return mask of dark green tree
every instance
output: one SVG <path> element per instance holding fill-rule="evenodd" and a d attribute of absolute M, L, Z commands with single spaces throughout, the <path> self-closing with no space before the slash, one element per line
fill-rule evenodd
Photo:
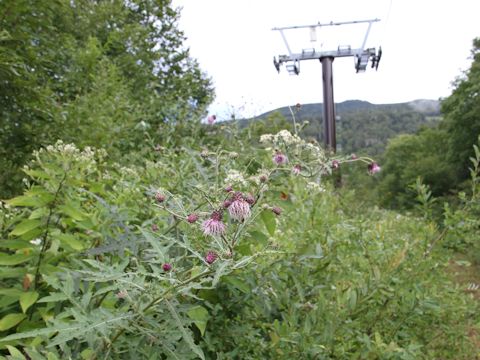
<path fill-rule="evenodd" d="M 382 178 L 378 188 L 384 204 L 395 208 L 409 207 L 414 205 L 415 193 L 408 189 L 410 185 L 415 183 L 417 176 L 421 178 L 424 184 L 429 185 L 434 196 L 444 195 L 451 189 L 455 179 L 455 170 L 447 160 L 447 154 L 445 150 L 448 144 L 449 134 L 442 128 L 424 128 L 416 134 L 401 135 L 389 141 L 387 148 L 383 157 L 382 168 Z"/>
<path fill-rule="evenodd" d="M 10 196 L 18 190 L 22 174 L 19 168 L 26 162 L 33 150 L 60 139 L 78 144 L 109 148 L 110 153 L 119 154 L 138 149 L 143 143 L 143 135 L 147 129 L 153 142 L 161 142 L 167 132 L 164 127 L 178 126 L 183 128 L 204 113 L 213 96 L 210 80 L 200 69 L 197 62 L 190 57 L 189 52 L 183 45 L 185 36 L 177 27 L 180 11 L 172 7 L 171 0 L 5 0 L 0 3 L 0 197 Z"/>
<path fill-rule="evenodd" d="M 471 67 L 464 75 L 456 81 L 454 90 L 451 95 L 442 102 L 442 111 L 444 114 L 446 128 L 449 134 L 448 145 L 448 159 L 455 167 L 458 173 L 459 181 L 465 180 L 469 177 L 470 157 L 474 155 L 473 150 L 473 145 L 477 143 L 477 140 L 480 133 L 480 38 L 476 38 L 473 42 L 472 56 L 473 60 Z"/>

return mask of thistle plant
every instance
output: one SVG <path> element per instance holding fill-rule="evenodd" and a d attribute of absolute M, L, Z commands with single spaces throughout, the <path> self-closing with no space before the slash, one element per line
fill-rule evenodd
<path fill-rule="evenodd" d="M 131 168 L 114 164 L 107 166 L 102 160 L 107 156 L 103 151 L 88 148 L 82 151 L 72 145 L 60 143 L 35 153 L 35 160 L 25 171 L 29 177 L 27 194 L 7 202 L 12 209 L 10 213 L 23 209 L 20 215 L 6 222 L 4 229 L 18 244 L 11 248 L 5 261 L 17 270 L 17 264 L 26 270 L 20 275 L 34 284 L 27 285 L 28 303 L 6 329 L 10 331 L 2 341 L 16 346 L 27 354 L 41 353 L 59 357 L 76 357 L 80 354 L 84 359 L 121 358 L 143 343 L 143 354 L 174 354 L 186 359 L 193 356 L 204 357 L 190 325 L 202 332 L 208 319 L 209 310 L 201 300 L 202 289 L 214 289 L 223 277 L 247 266 L 257 259 L 278 252 L 270 243 L 260 246 L 248 243 L 259 226 L 266 226 L 271 237 L 275 235 L 275 224 L 283 211 L 269 194 L 293 176 L 304 182 L 329 174 L 329 160 L 321 148 L 285 131 L 269 137 L 275 149 L 258 150 L 250 158 L 222 149 L 196 152 L 187 148 L 178 172 L 174 170 L 178 163 L 177 155 L 164 148 L 157 162 L 147 161 L 144 167 Z M 254 245 L 254 253 L 247 255 L 238 248 Z M 24 297 L 19 290 L 20 304 L 26 304 Z M 179 338 L 187 347 L 179 351 Z M 38 236 L 40 240 L 39 246 L 30 242 Z M 52 313 L 51 317 L 41 316 L 47 312 Z M 12 301 L 19 300 L 14 294 Z M 36 220 L 21 220 L 29 217 Z"/>

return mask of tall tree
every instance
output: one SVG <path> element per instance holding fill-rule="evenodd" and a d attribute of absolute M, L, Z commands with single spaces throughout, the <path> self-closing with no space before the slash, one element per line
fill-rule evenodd
<path fill-rule="evenodd" d="M 478 137 L 480 133 L 480 38 L 476 38 L 473 42 L 472 56 L 473 60 L 471 67 L 464 75 L 456 81 L 454 90 L 451 95 L 442 102 L 442 111 L 444 114 L 445 122 L 449 135 L 448 158 L 455 166 L 459 175 L 459 181 L 468 178 L 469 174 L 468 168 L 472 165 L 469 159 L 473 154 L 473 145 L 477 143 Z"/>
<path fill-rule="evenodd" d="M 0 2 L 0 197 L 8 196 L 17 188 L 22 175 L 19 170 L 34 149 L 60 139 L 86 145 L 113 147 L 120 152 L 130 150 L 140 143 L 134 130 L 140 123 L 142 129 L 150 128 L 152 134 L 162 134 L 163 124 L 180 124 L 192 119 L 198 119 L 213 98 L 213 91 L 210 80 L 202 71 L 183 45 L 185 36 L 177 27 L 180 11 L 172 7 L 171 0 L 5 0 Z"/>

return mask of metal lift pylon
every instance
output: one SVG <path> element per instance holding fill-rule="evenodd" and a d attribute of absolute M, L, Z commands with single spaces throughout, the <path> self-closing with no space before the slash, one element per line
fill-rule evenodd
<path fill-rule="evenodd" d="M 323 95 L 324 142 L 326 148 L 334 153 L 336 152 L 336 146 L 335 109 L 333 91 L 333 62 L 336 57 L 354 57 L 356 73 L 362 72 L 366 70 L 369 61 L 371 61 L 371 67 L 377 70 L 382 54 L 381 46 L 377 52 L 375 48 L 365 48 L 372 24 L 381 20 L 379 19 L 339 22 L 322 23 L 318 22 L 317 24 L 285 27 L 276 27 L 271 30 L 279 31 L 288 51 L 288 55 L 279 55 L 278 59 L 274 56 L 274 65 L 278 72 L 280 72 L 280 67 L 284 64 L 289 75 L 299 75 L 300 71 L 300 62 L 304 60 L 318 59 L 322 65 Z M 307 28 L 311 28 L 311 38 L 316 37 L 315 31 L 316 27 L 334 26 L 354 24 L 360 24 L 365 22 L 368 26 L 362 45 L 358 48 L 353 49 L 349 46 L 338 46 L 337 50 L 319 51 L 312 49 L 302 50 L 302 53 L 293 53 L 288 43 L 284 31 L 289 30 Z"/>

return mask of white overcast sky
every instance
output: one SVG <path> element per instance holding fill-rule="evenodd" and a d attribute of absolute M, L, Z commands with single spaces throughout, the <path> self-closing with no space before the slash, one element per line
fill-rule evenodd
<path fill-rule="evenodd" d="M 216 93 L 216 99 L 209 109 L 210 114 L 216 114 L 219 119 L 228 119 L 233 112 L 237 118 L 258 115 L 269 110 L 288 105 L 323 102 L 321 65 L 318 60 L 301 61 L 299 76 L 289 76 L 284 67 L 278 75 L 273 65 L 273 57 L 288 53 L 278 31 L 271 31 L 273 27 L 300 25 L 379 18 L 381 21 L 373 24 L 365 47 L 382 47 L 383 55 L 377 72 L 367 67 L 367 72 L 356 74 L 353 58 L 336 58 L 333 64 L 334 92 L 335 103 L 355 99 L 365 100 L 376 104 L 405 102 L 417 99 L 437 99 L 448 96 L 452 89 L 452 81 L 471 65 L 470 53 L 473 39 L 480 36 L 480 1 L 476 0 L 235 0 L 173 0 L 173 6 L 182 8 L 179 25 L 187 37 L 186 46 L 190 48 L 191 55 L 198 60 L 202 70 L 212 78 Z M 310 42 L 309 30 L 290 30 L 285 33 L 293 53 L 314 47 L 318 50 L 333 50 L 339 45 L 349 45 L 353 48 L 360 47 L 367 28 L 365 24 L 317 28 L 317 42 Z"/>

